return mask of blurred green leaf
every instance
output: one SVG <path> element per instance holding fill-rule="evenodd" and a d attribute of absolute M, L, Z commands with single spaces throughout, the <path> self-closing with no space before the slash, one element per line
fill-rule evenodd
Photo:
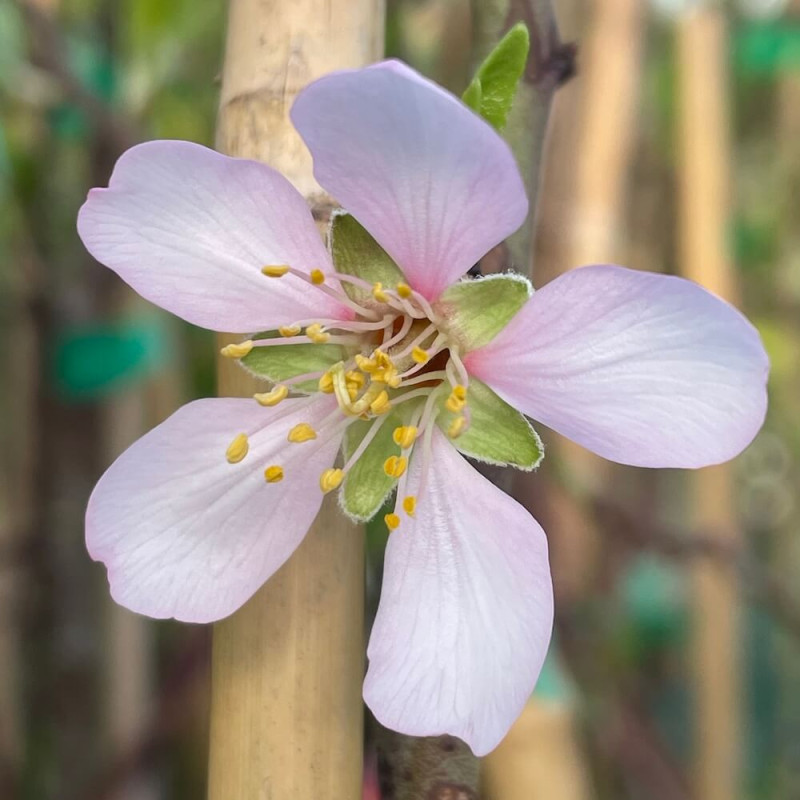
<path fill-rule="evenodd" d="M 529 33 L 524 23 L 519 23 L 512 27 L 480 66 L 470 84 L 462 95 L 463 101 L 491 124 L 495 129 L 500 130 L 504 128 L 512 106 L 518 83 L 524 72 L 530 45 Z"/>
<path fill-rule="evenodd" d="M 741 28 L 734 36 L 734 53 L 736 66 L 743 72 L 752 75 L 773 76 L 784 71 L 800 71 L 800 24 L 772 21 L 750 23 Z"/>
<path fill-rule="evenodd" d="M 56 344 L 53 366 L 56 385 L 63 395 L 74 400 L 89 400 L 114 391 L 149 376 L 163 364 L 166 351 L 165 332 L 156 319 L 148 318 L 114 324 L 99 324 L 67 329 Z"/>

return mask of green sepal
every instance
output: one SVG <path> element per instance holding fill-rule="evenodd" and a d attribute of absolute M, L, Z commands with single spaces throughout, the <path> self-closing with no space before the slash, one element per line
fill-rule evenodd
<path fill-rule="evenodd" d="M 451 441 L 461 453 L 482 462 L 502 466 L 511 466 L 527 471 L 535 469 L 543 459 L 544 449 L 540 438 L 523 415 L 504 401 L 485 384 L 474 378 L 469 383 L 467 399 L 470 415 L 470 425 L 465 432 Z M 443 409 L 436 421 L 445 433 L 456 415 Z M 442 406 L 446 398 L 446 394 L 442 400 Z"/>
<path fill-rule="evenodd" d="M 302 374 L 326 371 L 335 364 L 348 358 L 345 348 L 337 344 L 300 343 L 275 346 L 255 346 L 247 355 L 240 359 L 240 363 L 254 376 L 278 383 Z M 318 380 L 309 380 L 291 387 L 301 392 L 312 392 L 318 389 Z M 277 338 L 279 334 L 275 331 L 256 333 L 252 340 Z"/>
<path fill-rule="evenodd" d="M 436 304 L 436 308 L 446 321 L 447 329 L 466 351 L 485 345 L 501 331 L 532 295 L 532 286 L 524 276 L 509 273 L 492 275 L 476 279 L 466 279 L 452 285 L 443 292 Z"/>
<path fill-rule="evenodd" d="M 339 495 L 339 502 L 345 513 L 356 521 L 365 521 L 371 519 L 380 509 L 387 497 L 396 486 L 397 480 L 386 475 L 383 466 L 386 459 L 393 455 L 401 455 L 401 448 L 393 442 L 393 432 L 397 427 L 407 424 L 417 403 L 411 401 L 389 412 L 384 419 L 380 429 L 358 460 L 348 472 Z M 348 426 L 344 440 L 344 455 L 347 460 L 361 442 L 375 420 L 360 420 Z"/>
<path fill-rule="evenodd" d="M 462 95 L 463 102 L 478 113 L 498 131 L 505 127 L 513 102 L 517 86 L 524 73 L 530 45 L 530 39 L 528 30 L 524 23 L 519 23 L 510 29 L 487 57 L 478 69 L 473 80 Z"/>
<path fill-rule="evenodd" d="M 378 282 L 388 289 L 394 289 L 398 282 L 405 282 L 405 277 L 399 267 L 359 222 L 351 214 L 344 212 L 335 212 L 332 218 L 329 233 L 329 241 L 332 258 L 338 272 L 360 278 L 371 284 Z M 371 292 L 349 283 L 343 283 L 343 288 L 350 298 L 360 304 L 370 306 L 373 302 Z"/>

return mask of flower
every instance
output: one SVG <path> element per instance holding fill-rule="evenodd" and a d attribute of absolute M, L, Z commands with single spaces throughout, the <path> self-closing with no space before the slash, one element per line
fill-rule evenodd
<path fill-rule="evenodd" d="M 648 467 L 698 467 L 732 458 L 751 441 L 765 417 L 767 360 L 755 330 L 737 310 L 691 282 L 607 265 L 572 270 L 533 293 L 526 279 L 511 274 L 465 281 L 468 269 L 521 225 L 527 215 L 527 199 L 511 151 L 493 129 L 451 95 L 396 61 L 330 75 L 306 87 L 294 104 L 291 117 L 313 156 L 317 181 L 348 210 L 333 217 L 329 253 L 300 194 L 265 164 L 230 158 L 188 142 L 160 141 L 135 146 L 120 158 L 107 189 L 93 189 L 79 214 L 79 232 L 88 250 L 146 298 L 196 325 L 248 335 L 222 352 L 271 382 L 253 399 L 205 399 L 188 404 L 128 449 L 105 473 L 91 496 L 86 517 L 89 554 L 106 564 L 113 597 L 124 606 L 154 617 L 203 622 L 219 619 L 238 609 L 289 557 L 314 519 L 325 493 L 337 490 L 345 514 L 369 519 L 395 490 L 381 601 L 370 640 L 364 697 L 381 723 L 411 735 L 460 735 L 479 756 L 497 746 L 534 688 L 550 639 L 553 605 L 545 534 L 529 513 L 480 475 L 462 455 L 525 469 L 537 467 L 543 449 L 525 414 L 613 461 Z"/>

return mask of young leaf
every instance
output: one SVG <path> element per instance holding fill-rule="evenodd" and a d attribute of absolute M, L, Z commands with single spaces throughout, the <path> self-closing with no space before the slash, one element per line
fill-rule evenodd
<path fill-rule="evenodd" d="M 462 96 L 463 102 L 478 113 L 499 131 L 504 128 L 511 108 L 518 83 L 524 72 L 530 45 L 528 30 L 524 23 L 519 23 L 510 29 L 480 66 L 474 78 Z"/>

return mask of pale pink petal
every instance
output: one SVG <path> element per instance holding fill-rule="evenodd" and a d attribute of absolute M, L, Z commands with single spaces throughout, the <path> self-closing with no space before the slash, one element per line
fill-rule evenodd
<path fill-rule="evenodd" d="M 364 698 L 379 722 L 392 729 L 415 736 L 453 734 L 467 742 L 477 756 L 485 754 L 498 744 L 521 711 L 536 683 L 549 643 L 554 612 L 545 533 L 527 511 L 484 478 L 456 452 L 444 435 L 435 431 L 431 467 L 413 519 L 403 514 L 400 527 L 390 534 L 386 554 L 382 594 L 368 649 L 369 667 L 364 686 Z M 420 480 L 420 457 L 413 457 L 408 489 L 413 493 Z"/>
<path fill-rule="evenodd" d="M 114 462 L 96 486 L 87 509 L 86 536 L 90 556 L 106 564 L 113 598 L 124 607 L 153 617 L 205 622 L 221 619 L 239 608 L 286 560 L 302 540 L 320 506 L 319 474 L 333 463 L 342 437 L 296 444 L 287 443 L 287 432 L 298 422 L 314 423 L 336 406 L 328 396 L 314 401 L 289 400 L 270 410 L 246 399 L 207 399 L 189 403 L 133 445 Z M 226 461 L 226 448 L 238 432 L 250 435 L 250 453 L 235 465 Z M 283 466 L 285 477 L 280 483 L 266 483 L 263 470 L 270 465 Z"/>
<path fill-rule="evenodd" d="M 257 162 L 227 157 L 194 143 L 180 141 L 152 141 L 131 148 L 119 158 L 107 189 L 92 189 L 78 216 L 78 232 L 91 255 L 113 270 L 145 298 L 192 323 L 214 330 L 246 333 L 316 317 L 351 318 L 350 310 L 297 277 L 267 278 L 259 270 L 266 264 L 288 264 L 306 272 L 314 268 L 331 271 L 330 260 L 305 201 L 286 179 L 270 167 Z"/>
<path fill-rule="evenodd" d="M 475 264 L 485 253 L 521 226 L 528 208 L 524 187 L 511 151 L 500 135 L 456 98 L 401 63 L 392 60 L 360 70 L 336 72 L 311 84 L 297 97 L 290 116 L 314 157 L 314 173 L 320 184 L 354 215 L 400 266 L 412 286 L 431 299 Z"/>
<path fill-rule="evenodd" d="M 726 461 L 747 447 L 763 423 L 767 403 L 766 388 L 768 360 L 756 329 L 734 308 L 694 283 L 682 279 L 603 265 L 572 270 L 538 290 L 506 328 L 488 345 L 467 355 L 467 368 L 516 408 L 609 460 L 637 466 L 695 468 Z"/>

